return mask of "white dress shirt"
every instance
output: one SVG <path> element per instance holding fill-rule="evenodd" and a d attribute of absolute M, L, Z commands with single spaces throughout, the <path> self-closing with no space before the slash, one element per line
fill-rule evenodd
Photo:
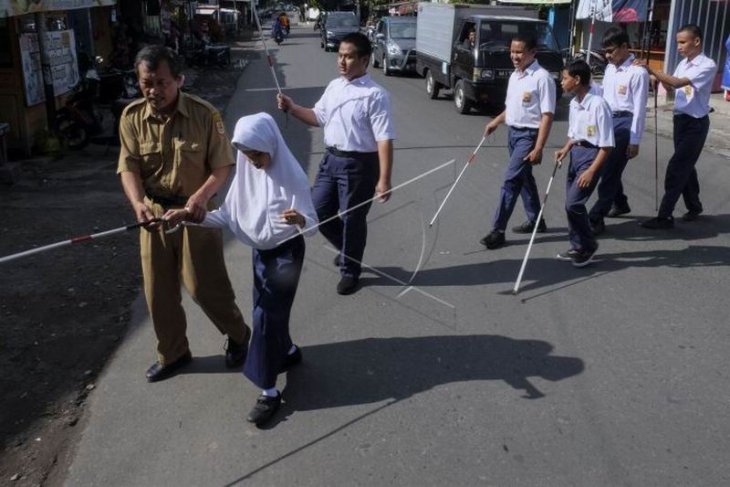
<path fill-rule="evenodd" d="M 599 147 L 614 147 L 615 144 L 614 139 L 612 117 L 611 110 L 608 104 L 602 97 L 589 93 L 588 92 L 580 103 L 578 97 L 574 97 L 570 103 L 568 137 L 575 141 L 584 141 Z"/>
<path fill-rule="evenodd" d="M 613 112 L 627 111 L 633 113 L 633 117 L 630 132 L 630 144 L 635 145 L 639 144 L 644 130 L 645 124 L 649 79 L 649 74 L 643 67 L 633 65 L 635 56 L 632 54 L 618 67 L 613 64 L 608 64 L 605 71 L 603 82 L 603 96 Z"/>
<path fill-rule="evenodd" d="M 709 102 L 712 85 L 717 68 L 715 61 L 701 53 L 690 61 L 685 58 L 678 65 L 673 75 L 678 78 L 686 78 L 690 80 L 691 84 L 683 87 L 676 90 L 674 110 L 674 114 L 684 114 L 689 115 L 695 118 L 701 118 L 708 115 L 710 109 Z"/>
<path fill-rule="evenodd" d="M 307 237 L 316 233 L 317 217 L 312 201 L 308 179 L 301 166 L 287 147 L 273 118 L 265 112 L 240 118 L 236 125 L 232 141 L 238 151 L 235 174 L 224 201 L 219 209 L 207 213 L 201 225 L 206 227 L 229 228 L 240 242 L 260 250 L 271 249 L 303 230 L 285 222 L 279 215 L 291 207 L 304 216 Z M 243 155 L 242 150 L 255 150 L 271 154 L 271 162 L 266 168 L 258 169 Z"/>
<path fill-rule="evenodd" d="M 395 139 L 395 133 L 392 122 L 390 99 L 387 91 L 373 81 L 369 75 L 366 74 L 351 81 L 341 77 L 330 82 L 322 96 L 315 105 L 313 110 L 320 126 L 324 127 L 324 139 L 325 145 L 344 151 L 363 152 L 377 152 L 377 142 Z"/>
<path fill-rule="evenodd" d="M 509 80 L 505 104 L 506 108 L 506 124 L 511 127 L 520 128 L 529 128 L 538 129 L 540 124 L 543 113 L 555 113 L 556 93 L 555 83 L 549 72 L 540 66 L 536 59 L 523 71 L 515 70 L 511 75 Z"/>

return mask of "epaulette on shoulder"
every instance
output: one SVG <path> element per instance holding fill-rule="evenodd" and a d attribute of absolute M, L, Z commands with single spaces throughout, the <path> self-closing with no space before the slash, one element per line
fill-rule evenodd
<path fill-rule="evenodd" d="M 196 95 L 190 94 L 191 93 L 186 93 L 186 95 L 191 102 L 194 102 L 201 105 L 205 107 L 212 113 L 217 113 L 218 111 L 213 105 L 204 99 Z"/>
<path fill-rule="evenodd" d="M 128 104 L 123 111 L 122 115 L 124 116 L 125 115 L 131 111 L 134 111 L 144 106 L 144 104 L 146 101 L 144 97 L 136 99 Z"/>

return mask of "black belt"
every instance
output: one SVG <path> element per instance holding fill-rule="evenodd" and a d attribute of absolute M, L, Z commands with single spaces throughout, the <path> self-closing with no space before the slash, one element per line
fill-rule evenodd
<path fill-rule="evenodd" d="M 577 146 L 587 148 L 597 149 L 599 147 L 595 145 L 583 140 L 581 140 L 574 143 L 576 144 L 573 145 Z"/>
<path fill-rule="evenodd" d="M 329 146 L 325 148 L 327 152 L 338 157 L 351 158 L 358 158 L 369 157 L 377 154 L 377 152 L 367 152 L 347 151 L 343 151 L 338 149 L 334 147 Z"/>
<path fill-rule="evenodd" d="M 164 208 L 175 207 L 181 207 L 185 205 L 190 197 L 184 196 L 164 196 L 148 193 L 146 193 L 146 196 L 155 203 L 158 204 Z"/>
<path fill-rule="evenodd" d="M 613 111 L 612 113 L 612 117 L 614 118 L 633 117 L 633 113 L 629 111 Z"/>

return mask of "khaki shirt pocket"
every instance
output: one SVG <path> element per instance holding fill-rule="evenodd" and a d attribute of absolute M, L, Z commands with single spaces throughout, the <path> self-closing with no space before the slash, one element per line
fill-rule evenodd
<path fill-rule="evenodd" d="M 179 170 L 184 172 L 192 169 L 193 171 L 197 172 L 204 168 L 205 164 L 205 154 L 203 145 L 197 142 L 175 139 L 174 141 L 175 165 Z"/>
<path fill-rule="evenodd" d="M 139 143 L 139 149 L 141 161 L 141 170 L 142 174 L 149 174 L 157 172 L 162 165 L 162 156 L 161 145 L 156 142 L 143 142 L 145 141 Z"/>

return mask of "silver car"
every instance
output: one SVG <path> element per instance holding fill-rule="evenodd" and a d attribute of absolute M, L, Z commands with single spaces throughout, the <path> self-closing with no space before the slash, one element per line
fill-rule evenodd
<path fill-rule="evenodd" d="M 388 76 L 395 72 L 415 72 L 416 56 L 415 46 L 416 36 L 416 17 L 384 17 L 377 24 L 373 43 L 372 66 L 375 68 L 382 67 L 384 75 Z"/>

